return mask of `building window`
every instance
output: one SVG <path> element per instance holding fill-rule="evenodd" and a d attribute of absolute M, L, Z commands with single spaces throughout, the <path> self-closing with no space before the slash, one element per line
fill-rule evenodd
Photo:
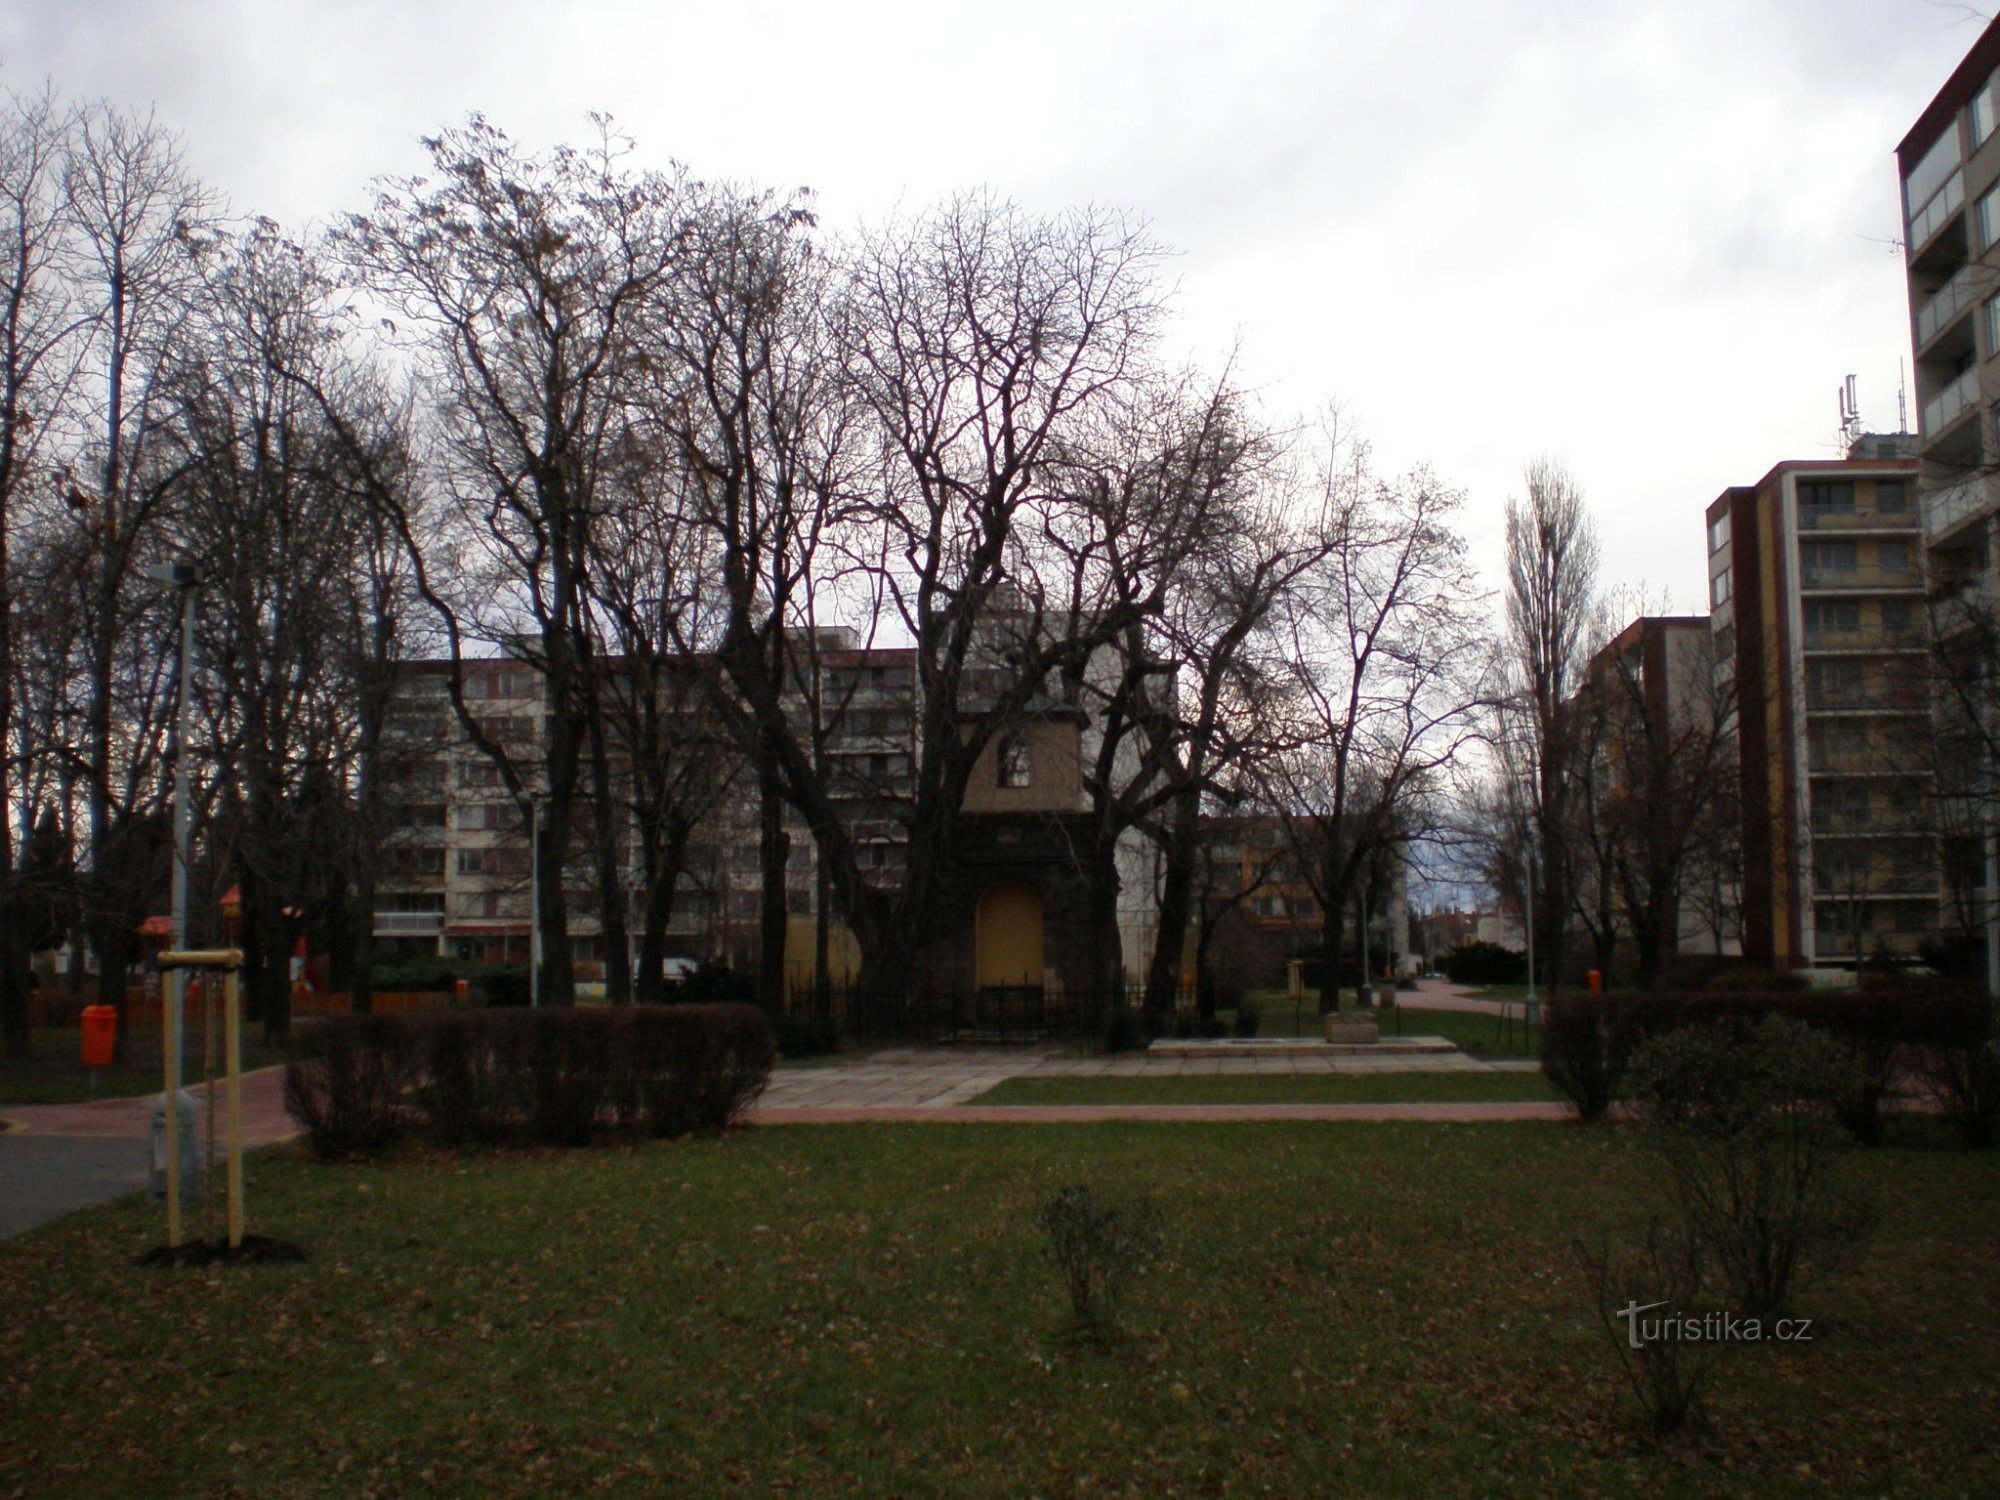
<path fill-rule="evenodd" d="M 1983 250 L 1990 247 L 2000 236 L 2000 188 L 1994 188 L 1982 196 L 1975 205 L 1974 221 L 1979 250 Z"/>
<path fill-rule="evenodd" d="M 1708 524 L 1708 540 L 1709 552 L 1712 556 L 1727 546 L 1730 540 L 1730 521 L 1726 511 Z"/>
<path fill-rule="evenodd" d="M 1906 514 L 1909 507 L 1907 484 L 1899 480 L 1880 480 L 1875 483 L 1875 505 L 1879 514 Z"/>
<path fill-rule="evenodd" d="M 1026 788 L 1032 784 L 1032 765 L 1028 742 L 1023 736 L 1009 733 L 1000 739 L 997 750 L 998 785 L 1005 788 Z"/>
<path fill-rule="evenodd" d="M 1711 578 L 1710 589 L 1711 603 L 1712 607 L 1718 607 L 1731 597 L 1731 570 L 1726 567 Z"/>
<path fill-rule="evenodd" d="M 1812 541 L 1801 544 L 1800 553 L 1804 582 L 1808 587 L 1817 586 L 1829 580 L 1844 578 L 1853 574 L 1858 564 L 1858 550 L 1854 541 Z"/>
<path fill-rule="evenodd" d="M 496 787 L 499 783 L 499 769 L 489 761 L 466 761 L 459 764 L 459 785 L 467 787 Z"/>
<path fill-rule="evenodd" d="M 1975 150 L 1992 135 L 1996 122 L 1995 77 L 1990 77 L 1972 98 L 1969 111 L 1972 140 L 1972 146 Z"/>
<path fill-rule="evenodd" d="M 1954 122 L 1917 163 L 1905 181 L 1906 217 L 1914 219 L 1951 177 L 1961 160 L 1959 135 Z"/>
<path fill-rule="evenodd" d="M 1813 600 L 1804 602 L 1802 613 L 1809 644 L 1818 637 L 1830 635 L 1845 635 L 1860 630 L 1860 606 L 1855 600 Z"/>
<path fill-rule="evenodd" d="M 1852 481 L 1802 481 L 1799 486 L 1799 496 L 1802 509 L 1814 514 L 1852 514 L 1855 510 L 1855 489 Z"/>

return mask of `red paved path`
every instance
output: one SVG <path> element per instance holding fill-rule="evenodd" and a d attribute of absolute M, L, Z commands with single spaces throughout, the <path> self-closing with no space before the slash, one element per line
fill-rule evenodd
<path fill-rule="evenodd" d="M 100 1138 L 149 1138 L 154 1095 L 66 1104 L 0 1106 L 0 1116 L 15 1130 L 37 1135 Z M 283 1067 L 273 1066 L 242 1075 L 242 1114 L 245 1140 L 251 1144 L 267 1144 L 296 1135 L 298 1127 L 284 1111 L 282 1099 Z M 214 1093 L 219 1137 L 226 1123 L 226 1092 L 219 1079 Z M 205 1094 L 198 1082 L 189 1087 L 199 1106 Z"/>

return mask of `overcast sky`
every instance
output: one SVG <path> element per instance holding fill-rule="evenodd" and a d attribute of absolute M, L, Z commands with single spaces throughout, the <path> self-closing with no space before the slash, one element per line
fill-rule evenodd
<path fill-rule="evenodd" d="M 1425 461 L 1469 493 L 1468 528 L 1488 569 L 1523 459 L 1545 450 L 1566 460 L 1584 482 L 1603 532 L 1607 581 L 1664 593 L 1676 610 L 1703 609 L 1702 509 L 1727 484 L 1752 482 L 1777 461 L 1836 453 L 1836 387 L 1852 371 L 1870 427 L 1896 429 L 1898 366 L 1909 357 L 1893 147 L 1984 26 L 1980 8 L 1915 0 L 1329 0 L 1147 5 L 1045 0 L 978 6 L 881 3 L 639 3 L 601 0 L 12 0 L 0 14 L 0 82 L 148 106 L 185 135 L 189 161 L 242 211 L 268 214 L 295 229 L 366 202 L 369 178 L 419 167 L 418 136 L 475 109 L 534 146 L 583 136 L 587 111 L 610 111 L 654 160 L 676 157 L 700 173 L 815 189 L 833 226 L 983 183 L 1038 209 L 1095 201 L 1138 210 L 1179 254 L 1181 336 L 1217 357 L 1240 339 L 1243 370 L 1280 412 L 1341 400 L 1387 469 Z"/>

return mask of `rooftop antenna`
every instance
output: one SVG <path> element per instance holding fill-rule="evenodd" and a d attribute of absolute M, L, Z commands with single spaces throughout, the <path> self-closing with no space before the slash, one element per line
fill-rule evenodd
<path fill-rule="evenodd" d="M 1850 449 L 1862 433 L 1862 425 L 1858 412 L 1856 392 L 1857 375 L 1848 374 L 1839 393 L 1840 428 L 1843 451 Z"/>
<path fill-rule="evenodd" d="M 1908 399 L 1904 361 L 1899 357 L 1898 397 L 1899 435 L 1909 436 L 1908 415 Z"/>

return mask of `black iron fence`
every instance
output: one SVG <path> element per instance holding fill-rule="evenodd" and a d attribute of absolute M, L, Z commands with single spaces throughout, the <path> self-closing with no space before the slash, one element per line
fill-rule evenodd
<path fill-rule="evenodd" d="M 858 1043 L 890 1041 L 1025 1043 L 1047 1040 L 1097 1039 L 1103 1036 L 1115 1008 L 1123 1006 L 1137 1014 L 1143 997 L 1139 985 L 1120 988 L 910 986 L 887 992 L 842 986 L 818 996 L 809 989 L 791 995 L 788 1008 L 794 1017 L 822 1016 L 846 1039 Z"/>
<path fill-rule="evenodd" d="M 836 990 L 826 997 L 827 1012 L 843 1035 L 859 1043 L 889 1040 L 1008 1043 L 1101 1036 L 1114 1006 L 1126 1000 L 1121 992 L 1023 987 L 909 987 L 885 994 L 856 988 Z"/>

